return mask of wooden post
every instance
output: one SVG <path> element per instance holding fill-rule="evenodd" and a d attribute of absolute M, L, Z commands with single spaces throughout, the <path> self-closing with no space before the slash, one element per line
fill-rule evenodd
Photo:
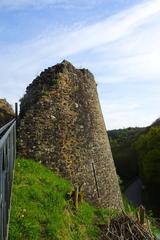
<path fill-rule="evenodd" d="M 75 187 L 74 185 L 74 189 L 71 195 L 72 200 L 74 205 L 77 210 L 79 206 L 79 205 L 82 201 L 83 197 L 83 192 L 81 190 L 83 184 L 79 185 L 81 186 L 76 185 Z"/>
<path fill-rule="evenodd" d="M 145 222 L 145 209 L 141 204 L 138 209 L 137 216 L 138 223 L 139 222 L 142 226 Z"/>

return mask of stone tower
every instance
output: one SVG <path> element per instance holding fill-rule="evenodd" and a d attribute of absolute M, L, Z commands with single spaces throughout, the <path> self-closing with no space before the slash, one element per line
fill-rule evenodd
<path fill-rule="evenodd" d="M 73 184 L 83 184 L 83 187 L 86 199 L 95 204 L 102 207 L 112 207 L 120 209 L 122 206 L 121 196 L 110 146 L 98 98 L 94 77 L 91 72 L 85 69 L 76 69 L 70 62 L 64 61 L 63 62 L 47 69 L 38 76 L 27 88 L 26 93 L 21 100 L 20 112 L 19 141 L 18 152 L 20 156 L 31 158 L 43 163 L 51 169 L 56 171 L 65 177 L 71 180 Z"/>

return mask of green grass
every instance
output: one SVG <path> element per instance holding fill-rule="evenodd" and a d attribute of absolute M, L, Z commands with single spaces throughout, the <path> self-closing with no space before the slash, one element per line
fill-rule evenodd
<path fill-rule="evenodd" d="M 97 220 L 102 221 L 106 217 L 114 213 L 110 211 L 101 209 L 97 209 L 83 201 L 78 210 L 75 209 L 71 200 L 66 200 L 66 195 L 72 191 L 73 187 L 69 182 L 58 176 L 42 165 L 32 160 L 21 159 L 17 159 L 16 162 L 12 196 L 11 213 L 9 233 L 9 240 L 38 240 L 43 239 L 62 240 L 88 240 L 97 239 L 98 229 L 96 226 Z"/>
<path fill-rule="evenodd" d="M 65 194 L 71 190 L 71 185 L 66 181 L 55 175 L 50 171 L 41 165 L 31 160 L 17 159 L 16 163 L 15 174 L 13 189 L 13 196 L 12 201 L 11 216 L 9 236 L 9 240 L 16 239 L 34 239 L 34 240 L 43 238 L 44 235 L 46 239 L 59 239 L 56 237 L 62 235 L 66 236 L 67 219 L 64 213 L 64 210 L 67 209 L 67 204 L 65 200 Z"/>

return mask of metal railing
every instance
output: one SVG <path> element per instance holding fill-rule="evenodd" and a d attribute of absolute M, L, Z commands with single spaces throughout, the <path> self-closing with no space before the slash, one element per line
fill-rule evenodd
<path fill-rule="evenodd" d="M 0 240 L 7 240 L 8 238 L 8 230 L 9 220 L 10 210 L 11 192 L 13 175 L 14 163 L 16 156 L 16 119 L 14 119 L 0 129 Z"/>

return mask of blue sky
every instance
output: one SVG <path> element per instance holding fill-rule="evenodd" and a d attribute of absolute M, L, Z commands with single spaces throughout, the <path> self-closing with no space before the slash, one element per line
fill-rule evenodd
<path fill-rule="evenodd" d="M 5 98 L 12 104 L 20 99 L 23 95 L 28 84 L 45 68 L 56 64 L 64 59 L 71 61 L 78 68 L 88 68 L 95 76 L 98 86 L 99 96 L 107 129 L 141 126 L 145 126 L 151 124 L 155 119 L 159 117 L 160 91 L 160 0 L 81 0 L 77 1 L 73 0 L 0 0 L 0 89 L 0 98 Z"/>

